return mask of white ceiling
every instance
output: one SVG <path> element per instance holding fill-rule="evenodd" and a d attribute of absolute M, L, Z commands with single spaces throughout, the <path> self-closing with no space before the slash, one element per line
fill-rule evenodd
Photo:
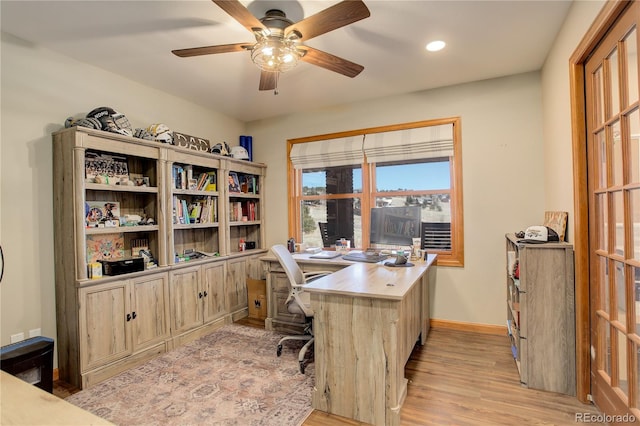
<path fill-rule="evenodd" d="M 364 71 L 353 79 L 304 62 L 280 77 L 278 96 L 270 91 L 258 91 L 259 69 L 250 61 L 250 52 L 237 52 L 180 59 L 170 52 L 174 49 L 254 41 L 253 35 L 210 0 L 142 1 L 16 1 L 2 0 L 0 4 L 1 30 L 19 38 L 207 107 L 244 121 L 251 121 L 306 110 L 531 71 L 540 69 L 571 5 L 571 1 L 418 1 L 364 0 L 372 15 L 368 18 L 309 40 L 305 44 L 363 65 Z M 282 9 L 294 23 L 324 9 L 339 1 L 309 0 L 290 1 L 242 0 L 243 4 L 260 19 L 269 8 Z M 424 50 L 426 42 L 439 38 L 447 42 L 445 50 L 435 53 Z"/>

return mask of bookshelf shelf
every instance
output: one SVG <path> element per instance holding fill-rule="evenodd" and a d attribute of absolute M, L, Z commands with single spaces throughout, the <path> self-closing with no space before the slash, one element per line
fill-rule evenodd
<path fill-rule="evenodd" d="M 85 189 L 95 191 L 105 191 L 128 192 L 134 193 L 136 192 L 143 193 L 158 194 L 158 187 L 131 186 L 111 185 L 91 183 L 85 183 Z"/>

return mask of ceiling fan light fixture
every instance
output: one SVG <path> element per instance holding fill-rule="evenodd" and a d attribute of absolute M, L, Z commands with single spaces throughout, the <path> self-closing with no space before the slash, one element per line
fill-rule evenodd
<path fill-rule="evenodd" d="M 251 56 L 252 61 L 263 71 L 272 72 L 285 72 L 295 67 L 302 55 L 298 50 L 295 42 L 289 40 L 276 37 L 264 38 L 254 45 Z"/>

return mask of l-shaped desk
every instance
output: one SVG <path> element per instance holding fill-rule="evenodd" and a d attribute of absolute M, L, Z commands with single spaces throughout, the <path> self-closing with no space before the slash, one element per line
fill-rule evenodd
<path fill-rule="evenodd" d="M 295 254 L 295 258 L 303 270 L 332 269 L 337 271 L 308 284 L 305 288 L 310 294 L 314 317 L 313 327 L 315 339 L 314 347 L 315 381 L 312 404 L 315 409 L 376 425 L 400 425 L 400 408 L 407 394 L 407 380 L 404 376 L 404 369 L 416 342 L 425 343 L 429 329 L 429 282 L 435 279 L 435 255 L 428 255 L 428 259 L 415 262 L 413 267 L 390 267 L 379 264 L 349 262 L 342 260 L 311 260 L 307 254 Z M 276 285 L 268 278 L 268 303 L 278 303 L 269 287 Z M 266 258 L 269 271 L 278 270 L 277 261 Z M 266 319 L 267 328 L 278 328 L 271 317 Z M 270 305 L 269 313 L 275 312 Z"/>

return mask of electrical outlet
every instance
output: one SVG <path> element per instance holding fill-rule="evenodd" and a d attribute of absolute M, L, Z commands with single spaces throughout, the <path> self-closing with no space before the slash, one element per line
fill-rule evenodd
<path fill-rule="evenodd" d="M 24 340 L 25 338 L 24 333 L 16 333 L 18 334 L 11 335 L 10 338 L 10 343 L 16 343 Z"/>
<path fill-rule="evenodd" d="M 37 329 L 33 329 L 29 330 L 29 336 L 30 338 L 34 337 L 41 336 L 41 328 L 35 328 Z"/>

